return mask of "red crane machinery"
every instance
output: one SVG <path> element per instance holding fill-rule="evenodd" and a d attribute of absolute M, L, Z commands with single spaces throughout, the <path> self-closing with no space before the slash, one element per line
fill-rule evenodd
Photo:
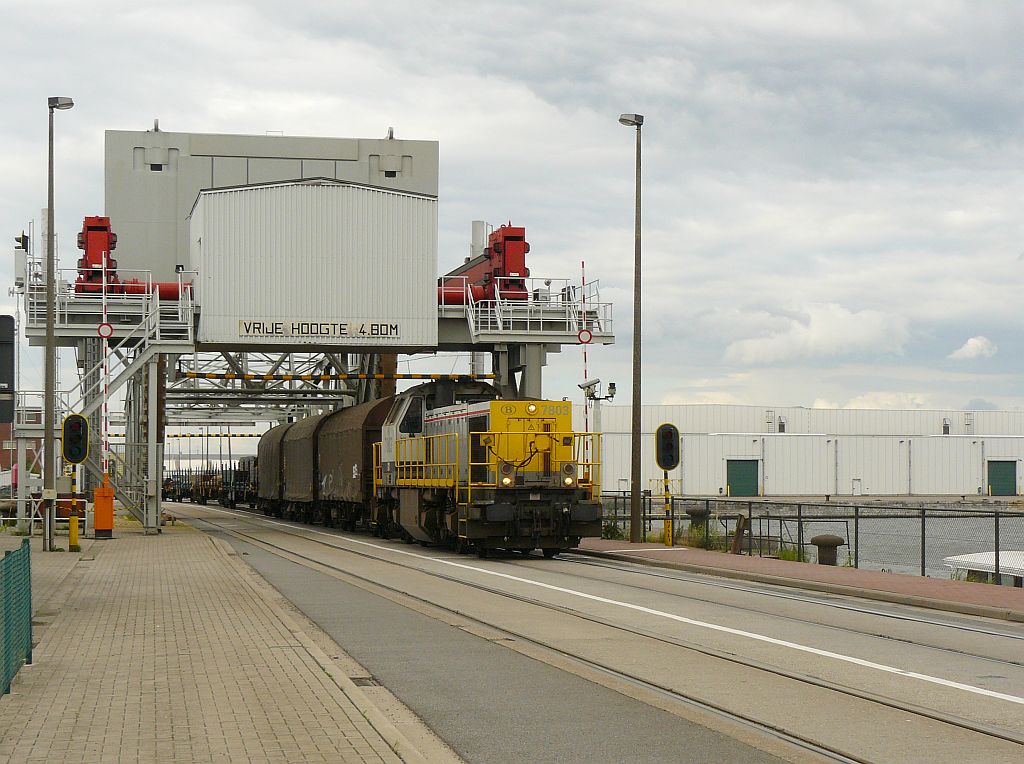
<path fill-rule="evenodd" d="M 106 277 L 107 295 L 156 293 L 161 300 L 179 300 L 182 285 L 178 282 L 149 282 L 138 279 L 120 279 L 117 270 L 117 261 L 109 254 L 116 248 L 117 234 L 112 232 L 109 217 L 91 216 L 85 218 L 77 239 L 78 248 L 84 251 L 84 256 L 79 259 L 77 265 L 79 274 L 75 283 L 75 292 L 79 294 L 100 294 L 103 290 L 104 267 Z M 184 285 L 188 289 L 190 282 Z"/>
<path fill-rule="evenodd" d="M 471 259 L 439 279 L 438 300 L 440 304 L 451 305 L 467 304 L 471 295 L 473 301 L 502 299 L 525 300 L 529 297 L 525 280 L 530 274 L 524 258 L 531 248 L 525 238 L 525 227 L 516 227 L 508 223 L 491 232 L 484 253 Z"/>

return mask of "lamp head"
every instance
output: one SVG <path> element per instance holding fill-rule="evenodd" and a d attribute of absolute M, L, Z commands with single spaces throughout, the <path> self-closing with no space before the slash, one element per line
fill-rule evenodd
<path fill-rule="evenodd" d="M 73 99 L 69 97 L 48 97 L 48 105 L 50 109 L 64 110 L 72 108 L 74 105 Z"/>
<path fill-rule="evenodd" d="M 625 126 L 631 126 L 640 127 L 644 122 L 644 116 L 640 114 L 621 114 L 618 121 Z"/>

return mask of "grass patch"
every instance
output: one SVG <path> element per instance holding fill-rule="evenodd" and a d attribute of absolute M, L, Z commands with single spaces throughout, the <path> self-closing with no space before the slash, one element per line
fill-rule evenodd
<path fill-rule="evenodd" d="M 805 562 L 806 561 L 802 550 L 795 546 L 782 545 L 777 552 L 778 559 L 783 560 L 801 562 Z"/>
<path fill-rule="evenodd" d="M 625 538 L 624 532 L 615 519 L 611 519 L 604 522 L 602 528 L 602 538 L 606 539 L 621 540 Z"/>

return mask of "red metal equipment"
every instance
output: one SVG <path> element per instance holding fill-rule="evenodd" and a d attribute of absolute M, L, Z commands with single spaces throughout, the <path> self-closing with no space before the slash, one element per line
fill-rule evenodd
<path fill-rule="evenodd" d="M 117 262 L 110 254 L 117 244 L 117 234 L 111 231 L 110 217 L 90 216 L 84 218 L 82 230 L 78 234 L 77 245 L 85 254 L 77 263 L 79 273 L 75 285 L 75 292 L 81 294 L 100 294 L 103 290 L 104 262 L 107 288 L 107 294 L 146 294 L 154 291 L 160 300 L 179 300 L 182 285 L 177 282 L 148 282 L 138 279 L 120 279 L 117 272 Z M 187 288 L 191 286 L 191 282 L 183 285 Z"/>
<path fill-rule="evenodd" d="M 525 279 L 531 274 L 525 263 L 525 256 L 531 250 L 525 238 L 525 228 L 512 226 L 509 222 L 490 233 L 488 244 L 482 255 L 471 259 L 439 279 L 438 294 L 438 304 L 453 305 L 466 304 L 471 294 L 473 301 L 501 299 L 525 300 L 529 297 Z"/>

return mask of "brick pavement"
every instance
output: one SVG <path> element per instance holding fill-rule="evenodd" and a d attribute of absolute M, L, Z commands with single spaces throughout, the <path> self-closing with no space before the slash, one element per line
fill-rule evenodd
<path fill-rule="evenodd" d="M 48 600 L 36 600 L 37 612 L 62 601 L 35 651 L 35 665 L 22 669 L 9 695 L 0 699 L 0 761 L 98 762 L 261 761 L 381 762 L 422 761 L 422 757 L 349 680 L 331 667 L 329 659 L 275 601 L 273 590 L 238 561 L 226 545 L 186 526 L 166 529 L 162 535 L 145 537 L 136 527 L 118 528 L 115 540 L 97 542 L 82 554 L 32 555 L 52 579 L 64 565 L 71 571 Z"/>
<path fill-rule="evenodd" d="M 579 552 L 696 572 L 835 593 L 964 613 L 1024 622 L 1024 589 L 851 568 L 840 566 L 829 566 L 680 547 L 669 548 L 655 543 L 632 544 L 620 540 L 583 539 Z"/>
<path fill-rule="evenodd" d="M 42 539 L 39 534 L 31 539 L 32 586 L 33 601 L 37 614 L 41 603 L 52 603 L 57 589 L 79 561 L 80 556 L 89 556 L 92 543 L 92 539 L 80 538 L 81 554 L 58 553 L 42 554 Z M 0 556 L 6 551 L 20 547 L 24 538 L 5 533 L 0 535 Z M 58 534 L 55 539 L 57 546 L 67 550 L 68 542 L 66 533 L 62 536 Z"/>

